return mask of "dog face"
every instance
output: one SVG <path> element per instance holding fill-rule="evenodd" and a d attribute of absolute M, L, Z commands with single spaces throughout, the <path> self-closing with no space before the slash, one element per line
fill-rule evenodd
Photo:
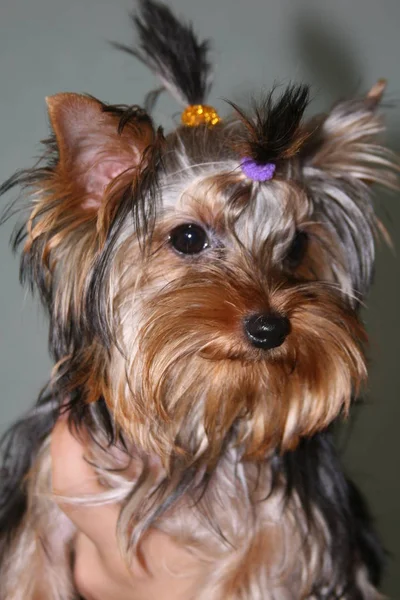
<path fill-rule="evenodd" d="M 300 439 L 326 427 L 342 410 L 346 411 L 366 374 L 363 351 L 366 335 L 357 315 L 357 305 L 368 287 L 373 260 L 374 234 L 379 226 L 372 209 L 370 183 L 395 184 L 390 155 L 375 141 L 383 126 L 374 111 L 382 90 L 378 84 L 364 100 L 339 104 L 327 115 L 303 125 L 299 122 L 306 105 L 303 90 L 290 88 L 274 105 L 271 98 L 250 118 L 242 113 L 214 127 L 181 128 L 166 137 L 155 129 L 149 117 L 139 108 L 108 107 L 91 98 L 65 93 L 49 99 L 49 111 L 54 137 L 48 144 L 50 157 L 42 168 L 24 174 L 21 182 L 34 192 L 22 267 L 38 287 L 51 316 L 51 346 L 57 362 L 53 379 L 61 393 L 79 392 L 80 401 L 91 402 L 104 398 L 120 429 L 145 451 L 159 456 L 166 467 L 173 461 L 214 465 L 226 445 L 235 445 L 244 458 L 264 457 L 270 450 L 294 448 Z M 273 180 L 260 184 L 249 179 L 240 167 L 240 153 L 251 156 L 263 151 L 263 136 L 276 143 L 276 172 Z M 274 123 L 273 114 L 280 118 L 280 128 Z"/>

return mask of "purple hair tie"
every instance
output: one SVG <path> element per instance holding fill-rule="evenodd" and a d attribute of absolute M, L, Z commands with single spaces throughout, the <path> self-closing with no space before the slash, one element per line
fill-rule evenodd
<path fill-rule="evenodd" d="M 273 178 L 277 166 L 273 163 L 260 164 L 251 158 L 246 157 L 241 160 L 241 166 L 242 170 L 247 177 L 255 181 L 260 181 L 262 182 L 267 181 Z"/>

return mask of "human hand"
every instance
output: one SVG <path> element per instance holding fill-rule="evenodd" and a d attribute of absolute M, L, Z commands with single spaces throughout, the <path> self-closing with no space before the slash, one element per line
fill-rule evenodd
<path fill-rule="evenodd" d="M 197 559 L 186 550 L 178 546 L 170 537 L 156 529 L 149 530 L 144 539 L 141 548 L 145 566 L 135 557 L 128 567 L 121 555 L 115 533 L 120 508 L 116 505 L 90 506 L 79 506 L 60 502 L 59 505 L 76 527 L 74 573 L 75 585 L 80 595 L 87 600 L 188 600 L 195 597 L 195 591 L 204 575 L 203 568 Z M 52 434 L 51 444 L 53 489 L 56 494 L 62 496 L 99 493 L 104 490 L 98 481 L 94 469 L 84 460 L 84 442 L 78 441 L 70 432 L 66 418 L 62 417 L 58 421 Z"/>

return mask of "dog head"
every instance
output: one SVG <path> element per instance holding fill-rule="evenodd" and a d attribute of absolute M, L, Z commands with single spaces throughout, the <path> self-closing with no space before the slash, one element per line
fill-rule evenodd
<path fill-rule="evenodd" d="M 77 393 L 81 402 L 92 403 L 104 399 L 120 430 L 146 452 L 157 454 L 167 466 L 172 459 L 213 465 L 227 445 L 236 445 L 244 458 L 264 457 L 271 449 L 293 449 L 300 438 L 324 428 L 347 407 L 366 375 L 363 349 L 366 336 L 356 310 L 369 285 L 374 255 L 374 238 L 380 227 L 372 208 L 372 182 L 394 187 L 393 158 L 377 141 L 383 127 L 376 109 L 383 87 L 378 83 L 365 98 L 338 104 L 327 114 L 303 123 L 302 116 L 307 103 L 307 88 L 291 87 L 275 100 L 273 95 L 247 115 L 240 110 L 216 126 L 181 127 L 165 137 L 145 111 L 136 107 L 108 106 L 90 97 L 63 93 L 47 100 L 52 131 L 43 165 L 14 179 L 28 188 L 32 198 L 22 262 L 23 273 L 37 286 L 50 314 L 50 346 L 57 362 L 53 376 L 54 387 L 62 393 Z M 243 168 L 243 156 L 259 164 L 261 152 L 273 159 L 274 177 L 267 181 L 254 181 Z"/>

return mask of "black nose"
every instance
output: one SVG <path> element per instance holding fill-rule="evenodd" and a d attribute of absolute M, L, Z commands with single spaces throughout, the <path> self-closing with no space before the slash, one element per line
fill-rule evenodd
<path fill-rule="evenodd" d="M 255 314 L 245 319 L 244 323 L 245 327 L 245 331 L 250 341 L 255 347 L 265 349 L 271 349 L 280 346 L 284 341 L 290 331 L 290 323 L 287 317 L 276 314 Z"/>

